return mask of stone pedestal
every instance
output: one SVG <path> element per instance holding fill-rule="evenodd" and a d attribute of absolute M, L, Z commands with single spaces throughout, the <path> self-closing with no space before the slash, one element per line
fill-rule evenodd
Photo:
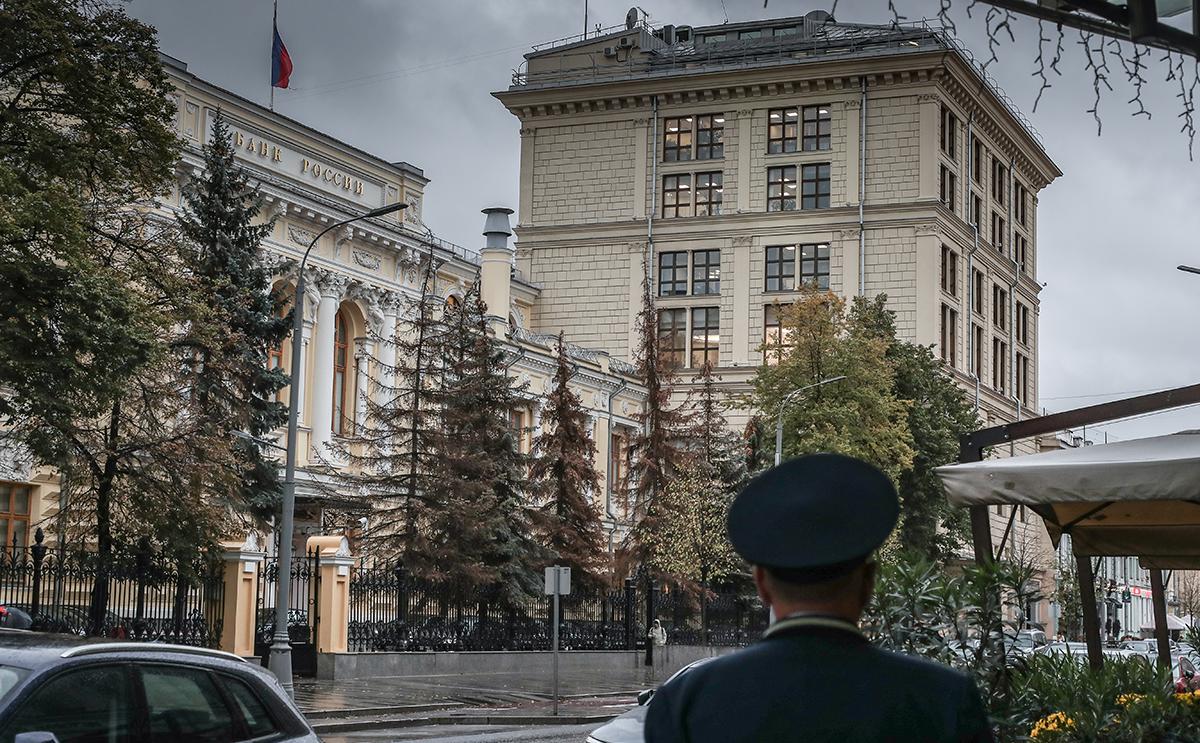
<path fill-rule="evenodd" d="M 226 542 L 221 544 L 225 549 L 222 555 L 224 563 L 224 600 L 220 649 L 244 657 L 254 656 L 254 647 L 259 569 L 266 554 L 260 549 L 258 536 L 252 532 L 244 542 Z"/>

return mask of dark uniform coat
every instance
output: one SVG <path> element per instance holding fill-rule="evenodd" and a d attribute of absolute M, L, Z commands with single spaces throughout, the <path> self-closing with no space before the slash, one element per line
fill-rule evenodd
<path fill-rule="evenodd" d="M 645 733 L 646 743 L 910 743 L 987 743 L 992 740 L 988 720 L 975 685 L 966 675 L 936 663 L 876 649 L 850 624 L 833 619 L 809 623 L 787 620 L 759 644 L 690 669 L 657 691 L 647 710 Z"/>

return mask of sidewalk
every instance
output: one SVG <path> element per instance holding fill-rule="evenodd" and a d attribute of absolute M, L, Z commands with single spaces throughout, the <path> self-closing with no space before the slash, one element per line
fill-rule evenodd
<path fill-rule="evenodd" d="M 552 674 L 489 673 L 485 674 L 448 674 L 331 681 L 312 679 L 296 679 L 294 683 L 296 704 L 311 720 L 340 716 L 386 714 L 415 714 L 437 709 L 507 705 L 511 706 L 545 702 L 552 698 Z M 618 673 L 578 672 L 560 675 L 560 696 L 567 700 L 619 696 L 631 699 L 641 690 L 657 683 L 649 669 L 638 668 Z"/>

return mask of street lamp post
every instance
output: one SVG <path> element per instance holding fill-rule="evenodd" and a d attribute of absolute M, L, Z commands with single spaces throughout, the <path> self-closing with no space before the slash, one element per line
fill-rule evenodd
<path fill-rule="evenodd" d="M 1180 265 L 1176 268 L 1181 271 L 1196 274 L 1200 274 L 1200 268 L 1198 268 L 1186 265 Z"/>
<path fill-rule="evenodd" d="M 780 403 L 775 435 L 775 452 L 774 463 L 777 467 L 781 462 L 782 454 L 783 422 L 783 418 L 786 406 L 798 395 L 810 389 L 845 379 L 844 374 L 836 377 L 825 379 L 815 383 L 797 389 L 786 395 Z"/>
<path fill-rule="evenodd" d="M 295 504 L 295 467 L 297 444 L 299 389 L 298 381 L 301 371 L 301 345 L 304 303 L 305 268 L 310 252 L 321 237 L 335 228 L 364 219 L 378 217 L 407 208 L 406 203 L 395 203 L 329 225 L 312 239 L 302 258 L 297 278 L 293 303 L 293 320 L 289 393 L 288 432 L 286 447 L 286 459 L 280 518 L 278 523 L 279 549 L 277 556 L 277 585 L 274 634 L 269 657 L 269 669 L 274 673 L 289 696 L 293 696 L 292 658 L 288 628 L 288 613 L 291 572 L 293 525 Z"/>

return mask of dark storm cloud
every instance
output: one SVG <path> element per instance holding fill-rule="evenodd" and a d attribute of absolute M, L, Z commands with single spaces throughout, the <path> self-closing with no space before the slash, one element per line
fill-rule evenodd
<path fill-rule="evenodd" d="M 1163 388 L 1196 382 L 1200 339 L 1200 277 L 1175 272 L 1177 263 L 1200 263 L 1200 167 L 1188 162 L 1185 137 L 1179 133 L 1177 84 L 1163 82 L 1163 69 L 1155 54 L 1142 97 L 1154 118 L 1132 117 L 1131 92 L 1114 57 L 1108 78 L 1116 90 L 1102 100 L 1103 136 L 1098 138 L 1091 115 L 1092 79 L 1084 70 L 1078 34 L 1067 32 L 1061 71 L 1034 114 L 1037 24 L 1023 19 L 1014 24 L 1016 44 L 1005 41 L 989 71 L 1040 131 L 1049 152 L 1066 174 L 1042 194 L 1039 210 L 1039 280 L 1048 283 L 1042 294 L 1040 392 L 1043 406 L 1060 410 L 1105 399 L 1083 395 Z M 488 94 L 505 88 L 530 44 L 579 33 L 583 26 L 583 0 L 280 0 L 280 28 L 295 63 L 294 89 L 276 94 L 277 110 L 389 160 L 407 160 L 431 177 L 424 217 L 437 234 L 455 242 L 478 245 L 481 207 L 494 203 L 517 204 L 519 144 L 517 122 Z M 268 99 L 270 0 L 133 0 L 129 12 L 158 27 L 163 50 L 189 63 L 192 72 L 263 104 Z M 817 6 L 792 0 L 772 0 L 764 12 L 760 0 L 641 0 L 656 23 L 706 23 L 800 14 Z M 1172 416 L 1157 416 L 1106 428 L 1122 438 L 1200 427 L 1200 415 L 1193 410 Z M 969 20 L 960 0 L 954 13 L 959 37 L 982 58 L 988 57 L 983 4 Z M 891 18 L 882 0 L 840 0 L 836 14 L 842 21 L 885 22 Z M 621 23 L 630 1 L 590 0 L 590 25 Z M 937 3 L 895 0 L 909 19 L 935 15 Z"/>

